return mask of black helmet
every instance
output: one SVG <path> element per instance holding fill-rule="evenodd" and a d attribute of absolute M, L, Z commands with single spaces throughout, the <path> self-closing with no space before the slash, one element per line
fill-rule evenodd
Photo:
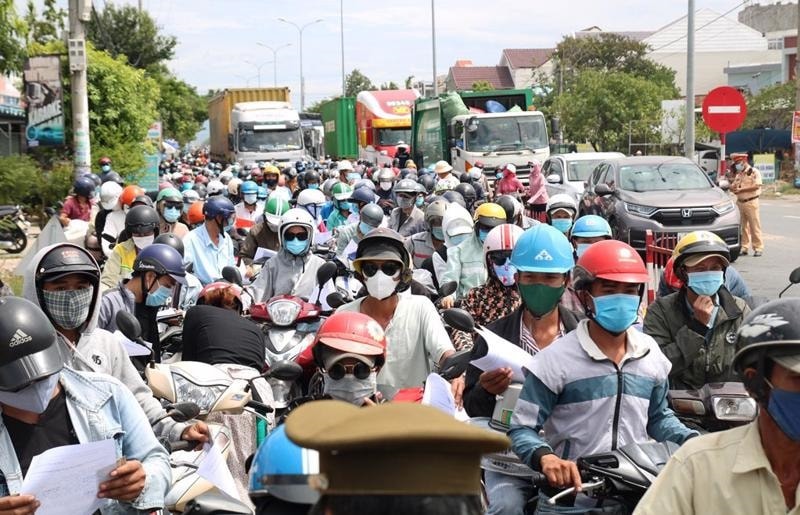
<path fill-rule="evenodd" d="M 494 202 L 502 207 L 506 214 L 507 223 L 513 223 L 516 218 L 521 212 L 522 205 L 516 199 L 510 195 L 501 195 L 494 200 Z"/>
<path fill-rule="evenodd" d="M 181 239 L 173 233 L 164 233 L 155 238 L 153 244 L 164 244 L 169 246 L 177 250 L 182 257 L 184 256 L 184 246 Z"/>
<path fill-rule="evenodd" d="M 102 183 L 111 182 L 115 182 L 121 185 L 125 184 L 124 183 L 121 177 L 117 172 L 112 171 L 102 175 L 101 180 L 102 178 Z"/>
<path fill-rule="evenodd" d="M 375 196 L 373 192 L 367 188 L 363 187 L 354 189 L 350 199 L 351 202 L 364 203 L 370 203 L 375 201 Z"/>
<path fill-rule="evenodd" d="M 80 274 L 89 280 L 94 289 L 92 302 L 92 306 L 99 294 L 100 269 L 94 257 L 85 249 L 70 243 L 60 243 L 51 246 L 40 260 L 34 273 L 34 282 L 40 306 L 46 306 L 42 291 L 43 283 L 56 280 L 62 277 L 73 274 Z"/>
<path fill-rule="evenodd" d="M 128 232 L 132 234 L 141 234 L 158 233 L 159 224 L 160 220 L 157 212 L 153 207 L 141 205 L 130 208 L 125 217 L 125 227 Z"/>
<path fill-rule="evenodd" d="M 73 184 L 73 189 L 75 194 L 80 196 L 87 197 L 87 198 L 92 196 L 96 186 L 92 178 L 87 175 L 85 175 L 76 179 Z"/>
<path fill-rule="evenodd" d="M 460 194 L 461 194 L 467 204 L 470 204 L 474 202 L 476 198 L 476 193 L 474 187 L 470 184 L 462 182 L 452 190 Z"/>
<path fill-rule="evenodd" d="M 316 170 L 310 169 L 305 172 L 304 176 L 304 180 L 306 184 L 311 183 L 315 183 L 319 184 L 321 181 L 320 175 Z"/>
<path fill-rule="evenodd" d="M 431 193 L 435 185 L 435 179 L 430 175 L 427 174 L 419 177 L 418 182 L 421 186 L 423 186 L 427 193 Z"/>
<path fill-rule="evenodd" d="M 135 197 L 131 203 L 131 207 L 134 207 L 138 205 L 150 207 L 154 207 L 153 199 L 146 194 L 142 194 L 144 195 L 139 195 Z"/>
<path fill-rule="evenodd" d="M 403 266 L 397 291 L 403 291 L 410 287 L 412 276 L 411 255 L 405 244 L 405 239 L 396 232 L 387 228 L 380 227 L 369 232 L 358 244 L 355 258 L 353 262 L 355 267 L 360 271 L 360 266 L 356 263 L 362 259 L 366 260 L 373 259 L 398 259 L 402 262 Z M 359 271 L 356 277 L 363 281 L 363 277 Z"/>
<path fill-rule="evenodd" d="M 359 210 L 359 215 L 360 221 L 376 228 L 380 226 L 383 221 L 384 215 L 383 209 L 375 203 L 369 203 Z"/>
<path fill-rule="evenodd" d="M 291 180 L 297 178 L 298 176 L 298 171 L 293 167 L 288 167 L 284 169 L 283 169 L 281 173 L 288 179 L 286 180 Z"/>
<path fill-rule="evenodd" d="M 745 380 L 745 384 L 755 399 L 762 402 L 767 398 L 769 389 L 764 380 L 766 358 L 769 358 L 796 372 L 800 369 L 800 298 L 788 298 L 771 301 L 758 307 L 746 316 L 738 330 L 736 345 L 736 354 L 733 361 L 733 368 L 741 375 L 746 368 L 754 368 L 758 373 L 751 381 Z"/>
<path fill-rule="evenodd" d="M 59 372 L 68 358 L 57 340 L 57 332 L 42 310 L 33 303 L 20 297 L 7 296 L 0 298 L 0 348 L 0 391 L 17 391 L 40 379 Z"/>
<path fill-rule="evenodd" d="M 186 275 L 181 256 L 176 249 L 168 245 L 154 243 L 146 247 L 139 252 L 134 262 L 133 269 L 134 272 L 141 272 L 154 271 L 158 276 L 169 275 L 179 283 L 185 285 L 186 283 L 185 275 Z"/>
<path fill-rule="evenodd" d="M 442 198 L 443 198 L 449 202 L 458 204 L 466 209 L 467 209 L 467 206 L 462 195 L 454 190 L 447 190 L 442 194 Z"/>

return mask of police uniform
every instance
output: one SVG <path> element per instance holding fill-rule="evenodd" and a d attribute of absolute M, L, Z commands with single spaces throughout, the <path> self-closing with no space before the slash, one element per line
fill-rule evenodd
<path fill-rule="evenodd" d="M 732 186 L 735 191 L 741 188 L 747 188 L 758 186 L 758 190 L 736 193 L 738 205 L 741 217 L 741 248 L 742 254 L 747 254 L 751 244 L 754 252 L 760 254 L 763 250 L 763 243 L 761 235 L 761 227 L 759 209 L 759 198 L 761 194 L 762 177 L 759 171 L 748 164 L 745 160 L 741 160 L 745 168 L 736 174 Z"/>

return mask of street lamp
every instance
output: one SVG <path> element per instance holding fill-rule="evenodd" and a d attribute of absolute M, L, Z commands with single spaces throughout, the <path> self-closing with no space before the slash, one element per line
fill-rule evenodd
<path fill-rule="evenodd" d="M 260 65 L 248 60 L 246 60 L 242 61 L 253 66 L 257 69 L 258 86 L 260 89 L 261 85 L 261 69 L 267 64 L 269 64 L 273 62 L 271 61 L 267 61 L 260 64 Z"/>
<path fill-rule="evenodd" d="M 259 42 L 257 42 L 256 45 L 269 49 L 273 54 L 273 68 L 274 82 L 274 86 L 277 87 L 277 52 L 282 49 L 291 46 L 291 43 L 288 43 L 275 48 L 272 47 Z"/>
<path fill-rule="evenodd" d="M 250 83 L 250 81 L 257 78 L 257 76 L 246 77 L 246 76 L 238 74 L 235 74 L 234 76 L 245 81 L 245 87 L 249 87 Z"/>
<path fill-rule="evenodd" d="M 324 21 L 323 19 L 318 19 L 300 26 L 295 23 L 282 18 L 277 18 L 277 20 L 293 26 L 298 30 L 299 36 L 300 69 L 300 79 L 301 101 L 301 113 L 304 109 L 305 103 L 305 93 L 303 69 L 303 31 L 309 26 Z"/>

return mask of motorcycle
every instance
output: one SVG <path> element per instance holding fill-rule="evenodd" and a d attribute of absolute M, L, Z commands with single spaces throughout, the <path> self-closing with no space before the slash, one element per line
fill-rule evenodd
<path fill-rule="evenodd" d="M 703 432 L 715 432 L 724 430 L 751 422 L 757 416 L 758 410 L 757 403 L 747 392 L 742 383 L 733 382 L 707 384 L 698 390 L 669 390 L 668 395 L 668 401 L 671 408 L 682 423 L 688 427 Z"/>
<path fill-rule="evenodd" d="M 27 232 L 30 227 L 30 223 L 26 219 L 22 210 L 19 205 L 4 205 L 0 207 L 0 248 L 10 253 L 16 254 L 21 252 L 27 247 Z"/>

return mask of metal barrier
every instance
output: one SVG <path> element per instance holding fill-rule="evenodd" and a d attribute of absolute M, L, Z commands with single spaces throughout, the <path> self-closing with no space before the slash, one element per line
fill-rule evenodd
<path fill-rule="evenodd" d="M 645 262 L 650 280 L 648 285 L 647 298 L 648 304 L 652 303 L 655 299 L 662 273 L 679 239 L 679 235 L 675 233 L 660 232 L 656 233 L 650 230 L 646 230 L 646 241 Z"/>

